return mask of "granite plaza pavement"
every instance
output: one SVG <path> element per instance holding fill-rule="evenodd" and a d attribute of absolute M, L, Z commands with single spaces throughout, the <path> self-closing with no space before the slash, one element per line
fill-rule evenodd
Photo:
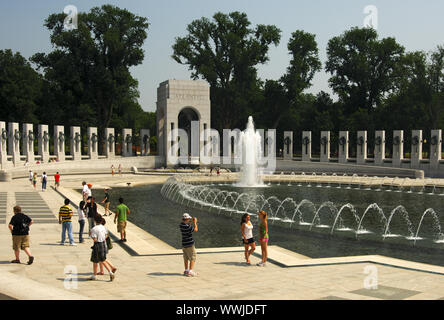
<path fill-rule="evenodd" d="M 115 243 L 107 258 L 117 267 L 116 279 L 111 283 L 108 275 L 98 276 L 98 281 L 90 281 L 93 264 L 89 262 L 91 242 L 86 235 L 86 242 L 77 246 L 59 245 L 61 227 L 57 221 L 58 208 L 63 204 L 64 196 L 68 197 L 75 203 L 79 203 L 80 195 L 72 189 L 79 188 L 83 179 L 94 185 L 93 190 L 108 186 L 126 186 L 127 181 L 134 185 L 141 183 L 163 183 L 168 175 L 143 175 L 125 174 L 121 176 L 108 174 L 94 175 L 62 175 L 62 186 L 58 192 L 53 190 L 53 177 L 50 177 L 48 191 L 34 190 L 27 179 L 15 179 L 11 182 L 0 183 L 0 281 L 0 299 L 75 300 L 92 299 L 205 300 L 247 300 L 328 299 L 332 300 L 349 299 L 355 300 L 382 299 L 392 300 L 413 299 L 435 300 L 444 298 L 444 267 L 435 266 L 379 256 L 312 259 L 276 246 L 270 246 L 269 255 L 270 261 L 264 269 L 254 265 L 260 261 L 260 246 L 252 260 L 253 266 L 245 266 L 242 247 L 222 248 L 197 248 L 198 256 L 195 270 L 199 273 L 198 277 L 183 277 L 182 251 L 172 247 L 129 222 L 127 230 L 128 242 L 124 244 Z M 35 258 L 34 263 L 28 267 L 26 254 L 21 252 L 21 264 L 10 264 L 13 258 L 12 241 L 7 225 L 12 215 L 12 209 L 15 204 L 23 205 L 23 211 L 31 216 L 35 222 L 30 228 L 31 250 Z M 114 223 L 107 216 L 107 226 L 115 240 L 118 236 Z M 74 238 L 78 239 L 78 221 L 73 217 Z M 103 207 L 99 206 L 99 212 L 104 213 Z"/>

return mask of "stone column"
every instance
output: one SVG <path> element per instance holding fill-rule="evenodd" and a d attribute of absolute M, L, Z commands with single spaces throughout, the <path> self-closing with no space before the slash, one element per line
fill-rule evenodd
<path fill-rule="evenodd" d="M 302 161 L 309 161 L 311 160 L 312 148 L 312 136 L 311 131 L 303 131 L 302 136 Z"/>
<path fill-rule="evenodd" d="M 140 153 L 141 151 L 141 156 L 148 156 L 150 152 L 150 130 L 148 129 L 141 129 L 140 132 L 141 144 L 141 148 Z"/>
<path fill-rule="evenodd" d="M 383 130 L 379 130 L 375 132 L 375 142 L 374 157 L 374 161 L 375 165 L 381 166 L 384 164 L 385 154 L 385 131 Z"/>
<path fill-rule="evenodd" d="M 66 138 L 64 132 L 64 126 L 63 126 L 58 125 L 54 126 L 54 153 L 58 161 L 64 161 L 65 159 L 65 144 Z"/>
<path fill-rule="evenodd" d="M 189 147 L 190 149 L 187 132 L 183 129 L 178 129 L 178 159 L 179 163 L 185 165 L 189 164 Z"/>
<path fill-rule="evenodd" d="M 126 128 L 122 130 L 122 156 L 127 157 L 133 156 L 132 155 L 132 129 L 131 129 Z"/>
<path fill-rule="evenodd" d="M 87 130 L 88 151 L 88 154 L 89 158 L 93 160 L 98 159 L 98 140 L 97 127 L 88 127 Z"/>
<path fill-rule="evenodd" d="M 433 130 L 431 131 L 430 152 L 430 167 L 431 169 L 436 171 L 439 167 L 439 162 L 442 158 L 442 130 L 440 129 L 438 130 Z"/>
<path fill-rule="evenodd" d="M 357 164 L 366 164 L 367 154 L 367 131 L 358 131 L 357 138 Z"/>
<path fill-rule="evenodd" d="M 403 144 L 404 143 L 403 136 L 403 130 L 395 130 L 393 133 L 393 145 L 392 166 L 395 167 L 400 167 L 403 159 L 404 159 L 404 155 Z"/>
<path fill-rule="evenodd" d="M 6 128 L 6 123 L 2 121 L 0 121 L 0 164 L 2 169 L 4 169 L 7 165 L 7 142 L 8 136 Z"/>
<path fill-rule="evenodd" d="M 178 139 L 177 120 L 175 121 L 170 121 L 170 119 L 167 119 L 166 125 L 165 150 L 166 167 L 167 166 L 176 165 L 177 163 L 177 147 Z M 201 147 L 202 147 L 202 143 L 200 143 L 200 149 L 200 150 L 204 150 Z"/>
<path fill-rule="evenodd" d="M 199 164 L 200 158 L 200 121 L 191 121 L 191 151 L 190 149 L 191 155 L 191 164 Z"/>
<path fill-rule="evenodd" d="M 82 141 L 81 132 L 81 128 L 78 126 L 71 126 L 70 131 L 70 149 L 72 157 L 72 160 L 81 160 L 81 139 Z"/>
<path fill-rule="evenodd" d="M 283 152 L 283 156 L 284 160 L 292 160 L 293 158 L 293 131 L 284 131 L 284 139 Z"/>
<path fill-rule="evenodd" d="M 338 158 L 339 163 L 348 163 L 349 155 L 349 132 L 347 131 L 340 131 L 339 136 Z"/>
<path fill-rule="evenodd" d="M 21 133 L 19 128 L 19 124 L 14 122 L 15 123 L 8 123 L 8 131 L 9 135 L 8 140 L 8 153 L 13 156 L 12 157 L 13 162 L 14 166 L 20 163 L 20 149 Z"/>
<path fill-rule="evenodd" d="M 423 139 L 422 130 L 412 130 L 412 134 L 411 159 L 411 168 L 419 168 L 420 166 L 420 162 L 422 159 L 422 151 Z"/>
<path fill-rule="evenodd" d="M 323 162 L 327 162 L 327 164 L 330 160 L 330 131 L 321 131 L 320 150 L 320 161 Z"/>
<path fill-rule="evenodd" d="M 38 153 L 41 157 L 41 162 L 46 164 L 49 160 L 49 139 L 50 141 L 48 125 L 44 125 L 40 124 L 38 126 Z"/>
<path fill-rule="evenodd" d="M 106 128 L 105 131 L 105 154 L 106 158 L 114 158 L 115 156 L 115 132 L 114 128 Z"/>
<path fill-rule="evenodd" d="M 34 163 L 34 141 L 36 136 L 33 131 L 33 124 L 28 123 L 24 123 L 22 129 L 23 127 L 22 136 L 22 148 L 23 152 L 26 157 L 26 161 L 30 164 Z"/>

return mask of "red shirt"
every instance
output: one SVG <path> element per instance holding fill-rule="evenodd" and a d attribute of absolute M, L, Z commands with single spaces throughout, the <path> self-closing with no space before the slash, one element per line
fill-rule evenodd
<path fill-rule="evenodd" d="M 59 182 L 60 178 L 60 175 L 59 174 L 55 174 L 54 177 L 56 182 Z"/>

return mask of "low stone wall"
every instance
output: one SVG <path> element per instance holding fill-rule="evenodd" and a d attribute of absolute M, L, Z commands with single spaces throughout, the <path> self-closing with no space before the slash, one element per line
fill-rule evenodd
<path fill-rule="evenodd" d="M 114 165 L 116 175 L 118 172 L 118 166 L 121 164 L 123 172 L 133 172 L 132 168 L 154 168 L 162 166 L 163 160 L 157 156 L 144 156 L 142 157 L 117 157 L 110 159 L 84 160 L 74 161 L 65 161 L 39 164 L 35 164 L 24 166 L 7 168 L 7 172 L 13 179 L 27 177 L 29 176 L 29 170 L 36 172 L 40 176 L 44 172 L 50 175 L 52 175 L 59 171 L 61 175 L 80 174 L 105 173 L 111 173 L 111 165 Z"/>

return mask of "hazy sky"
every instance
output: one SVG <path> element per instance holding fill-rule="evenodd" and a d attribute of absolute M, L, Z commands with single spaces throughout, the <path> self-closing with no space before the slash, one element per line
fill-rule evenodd
<path fill-rule="evenodd" d="M 142 64 L 132 69 L 133 76 L 139 81 L 140 103 L 144 110 L 155 111 L 156 89 L 159 83 L 168 79 L 189 79 L 190 74 L 186 66 L 180 65 L 171 58 L 173 44 L 175 37 L 186 35 L 186 26 L 194 20 L 203 17 L 211 18 L 218 11 L 226 13 L 233 11 L 245 12 L 253 26 L 260 24 L 273 24 L 283 31 L 279 47 L 271 47 L 269 54 L 270 60 L 267 64 L 259 67 L 259 76 L 263 79 L 277 79 L 285 72 L 289 59 L 286 47 L 292 32 L 300 29 L 315 34 L 323 64 L 326 59 L 326 48 L 328 40 L 355 26 L 363 26 L 365 17 L 364 8 L 369 5 L 374 5 L 378 11 L 378 32 L 381 37 L 393 37 L 409 51 L 418 50 L 430 51 L 435 49 L 437 45 L 444 45 L 444 1 L 440 0 L 415 1 L 411 0 L 377 0 L 373 1 L 353 0 L 273 0 L 148 0 L 105 1 L 91 0 L 41 0 L 37 1 L 11 0 L 0 0 L 0 49 L 10 49 L 20 52 L 24 57 L 28 58 L 37 52 L 51 52 L 49 33 L 43 26 L 44 21 L 51 13 L 62 12 L 66 5 L 75 5 L 79 11 L 89 11 L 90 8 L 104 4 L 113 4 L 137 14 L 148 18 L 150 25 L 147 38 L 144 45 L 145 59 Z M 309 91 L 315 93 L 321 90 L 332 92 L 328 86 L 328 75 L 322 71 L 317 74 Z"/>

